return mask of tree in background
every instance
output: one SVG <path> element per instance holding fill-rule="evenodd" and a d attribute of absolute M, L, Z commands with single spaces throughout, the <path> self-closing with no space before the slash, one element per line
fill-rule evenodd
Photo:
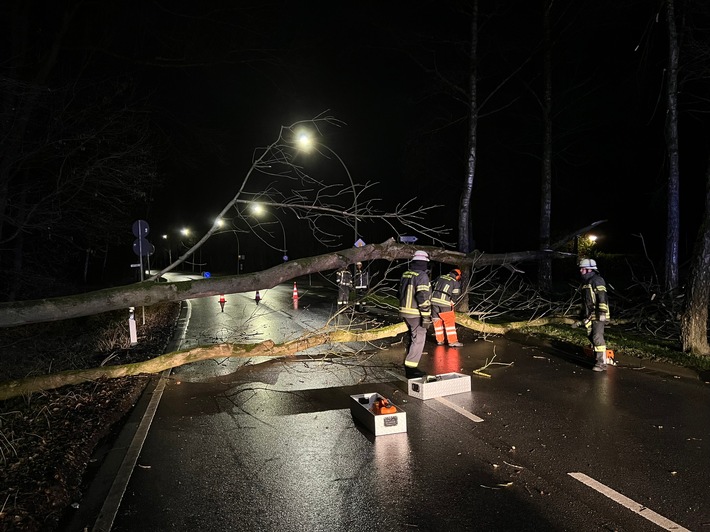
<path fill-rule="evenodd" d="M 87 279 L 89 257 L 117 242 L 136 211 L 144 212 L 156 182 L 154 147 L 146 116 L 138 111 L 129 80 L 97 74 L 90 78 L 83 73 L 91 61 L 90 48 L 79 46 L 87 20 L 78 16 L 80 3 L 54 10 L 33 2 L 10 2 L 4 6 L 3 19 L 13 30 L 5 33 L 11 50 L 2 66 L 1 81 L 0 132 L 4 141 L 0 144 L 0 261 L 1 297 L 8 300 L 51 293 L 64 278 Z"/>
<path fill-rule="evenodd" d="M 666 142 L 668 161 L 667 199 L 667 225 L 665 255 L 665 289 L 673 292 L 678 286 L 678 280 L 680 208 L 679 187 L 680 178 L 679 163 L 678 116 L 678 79 L 680 48 L 676 19 L 674 0 L 664 0 L 668 34 L 668 55 L 666 91 L 667 111 L 665 124 Z"/>

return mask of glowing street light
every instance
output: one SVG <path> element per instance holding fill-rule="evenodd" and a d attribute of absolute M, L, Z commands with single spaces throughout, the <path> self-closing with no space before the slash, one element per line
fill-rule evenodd
<path fill-rule="evenodd" d="M 285 229 L 281 221 L 278 216 L 274 216 L 276 220 L 279 224 L 282 230 L 283 238 L 283 249 L 281 250 L 283 253 L 283 260 L 288 261 L 286 240 Z M 252 212 L 255 216 L 259 216 L 267 212 L 263 205 L 258 203 L 252 203 L 250 207 Z"/>
<path fill-rule="evenodd" d="M 166 242 L 167 247 L 169 255 L 169 264 L 172 264 L 172 260 L 171 245 L 170 241 L 168 240 L 168 236 L 167 234 L 163 234 L 162 237 Z"/>
<path fill-rule="evenodd" d="M 590 234 L 587 237 L 588 241 L 592 244 L 594 244 L 597 240 L 598 237 L 596 235 Z"/>
<path fill-rule="evenodd" d="M 317 143 L 315 142 L 309 132 L 305 130 L 296 131 L 296 144 L 302 151 L 307 152 L 314 146 L 316 145 L 325 149 L 338 159 L 338 160 L 343 167 L 350 182 L 353 193 L 354 201 L 354 224 L 355 242 L 358 242 L 358 220 L 357 213 L 358 209 L 357 202 L 357 192 L 349 170 L 339 155 L 325 144 Z"/>

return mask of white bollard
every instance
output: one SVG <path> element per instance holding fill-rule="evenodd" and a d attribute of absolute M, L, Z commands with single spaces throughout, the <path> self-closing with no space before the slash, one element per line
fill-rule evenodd
<path fill-rule="evenodd" d="M 137 344 L 137 332 L 135 318 L 135 307 L 129 307 L 129 323 L 130 341 L 130 345 L 133 346 Z"/>

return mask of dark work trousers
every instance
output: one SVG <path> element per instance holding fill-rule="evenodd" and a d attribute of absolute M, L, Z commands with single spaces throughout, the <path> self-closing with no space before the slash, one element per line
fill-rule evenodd
<path fill-rule="evenodd" d="M 597 364 L 606 364 L 606 344 L 604 336 L 604 328 L 605 322 L 601 322 L 595 320 L 591 322 L 591 326 L 588 330 L 588 337 L 593 347 L 595 354 Z"/>
<path fill-rule="evenodd" d="M 426 337 L 427 329 L 421 325 L 421 317 L 405 317 L 404 320 L 408 328 L 409 334 L 409 347 L 408 345 L 404 366 L 410 368 L 416 368 L 420 361 L 425 343 Z"/>
<path fill-rule="evenodd" d="M 347 305 L 349 301 L 350 287 L 347 285 L 341 284 L 340 286 L 339 284 L 338 303 L 339 306 Z"/>

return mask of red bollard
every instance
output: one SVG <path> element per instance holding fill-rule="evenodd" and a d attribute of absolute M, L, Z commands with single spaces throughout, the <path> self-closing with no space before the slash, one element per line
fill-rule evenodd
<path fill-rule="evenodd" d="M 255 301 L 257 305 L 258 305 L 261 299 L 261 297 L 259 291 L 256 291 L 255 297 Z"/>
<path fill-rule="evenodd" d="M 224 308 L 226 301 L 224 294 L 221 294 L 219 299 L 219 303 L 221 308 L 221 311 L 224 312 Z"/>

